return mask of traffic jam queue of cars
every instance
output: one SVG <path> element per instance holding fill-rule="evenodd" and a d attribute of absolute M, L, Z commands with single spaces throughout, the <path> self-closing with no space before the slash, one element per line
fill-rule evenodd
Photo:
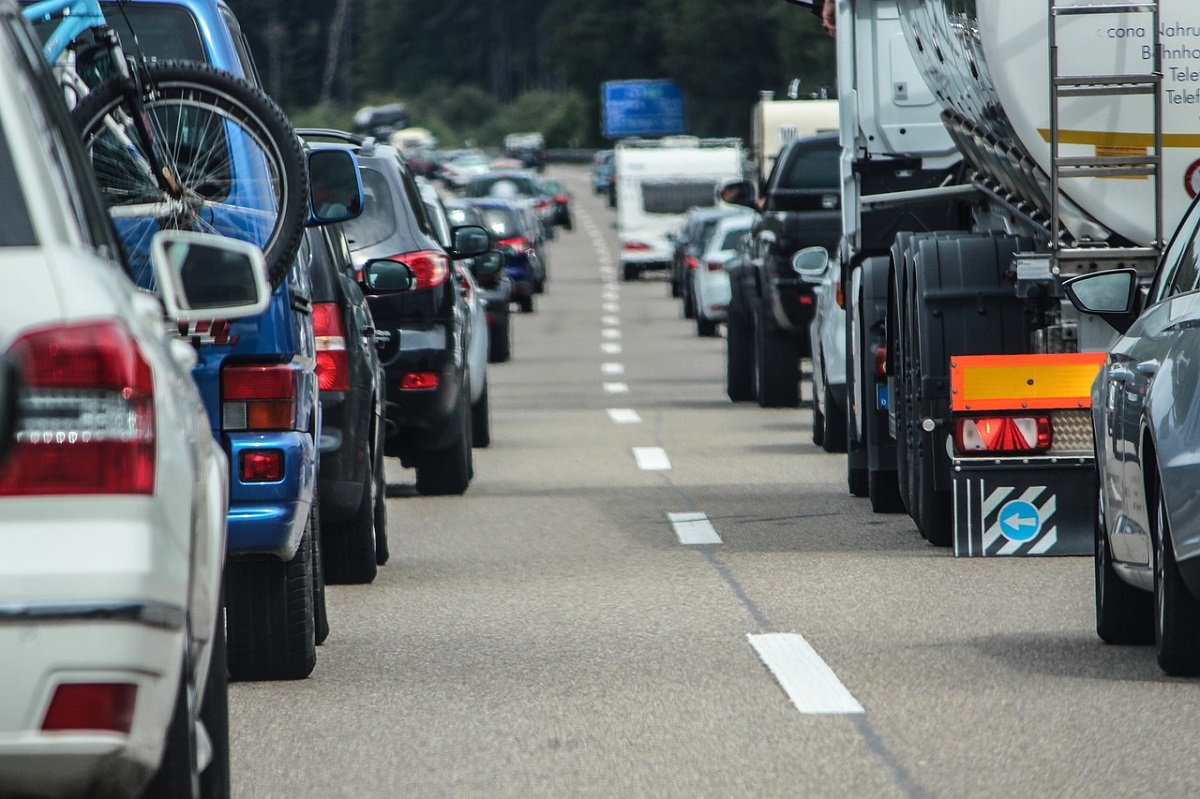
<path fill-rule="evenodd" d="M 227 797 L 230 783 L 227 687 L 229 680 L 302 680 L 316 667 L 316 649 L 331 632 L 325 612 L 326 583 L 370 583 L 388 558 L 385 457 L 413 469 L 419 494 L 463 494 L 475 469 L 471 451 L 491 442 L 487 365 L 509 359 L 508 303 L 517 301 L 508 261 L 517 261 L 531 292 L 545 281 L 544 232 L 532 202 L 510 196 L 523 225 L 510 237 L 483 213 L 452 217 L 433 186 L 414 175 L 398 149 L 339 131 L 295 131 L 259 86 L 235 16 L 220 0 L 127 0 L 109 23 L 121 38 L 137 32 L 144 59 L 186 59 L 203 81 L 217 81 L 273 123 L 280 151 L 295 152 L 295 208 L 287 258 L 274 265 L 270 249 L 225 233 L 159 229 L 144 248 L 135 248 L 106 198 L 98 145 L 85 145 L 42 47 L 57 22 L 8 0 L 0 0 L 0 267 L 3 285 L 0 338 L 0 796 Z M 262 179 L 266 161 L 234 158 L 225 167 L 247 183 Z"/>

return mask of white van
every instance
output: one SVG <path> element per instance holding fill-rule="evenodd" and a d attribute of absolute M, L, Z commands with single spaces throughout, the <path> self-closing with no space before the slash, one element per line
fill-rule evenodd
<path fill-rule="evenodd" d="M 673 253 L 673 246 L 668 235 L 679 228 L 688 209 L 715 205 L 717 188 L 722 181 L 742 178 L 744 153 L 739 139 L 701 139 L 686 135 L 659 139 L 626 139 L 617 143 L 614 156 L 617 209 L 617 226 L 621 247 L 620 260 L 623 280 L 634 280 L 646 269 L 668 269 Z"/>

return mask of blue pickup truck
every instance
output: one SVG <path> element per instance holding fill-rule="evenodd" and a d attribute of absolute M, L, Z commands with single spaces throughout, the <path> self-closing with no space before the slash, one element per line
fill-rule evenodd
<path fill-rule="evenodd" d="M 231 469 L 225 585 L 229 673 L 233 679 L 304 679 L 315 667 L 315 647 L 327 635 L 315 500 L 321 424 L 308 264 L 299 256 L 274 291 L 268 310 L 260 316 L 212 325 L 206 323 L 189 331 L 199 350 L 194 375 L 204 401 L 214 436 L 227 453 Z M 104 3 L 108 22 L 127 43 L 136 40 L 150 59 L 200 61 L 258 84 L 258 77 L 236 18 L 226 4 L 218 0 L 124 0 L 121 5 Z"/>

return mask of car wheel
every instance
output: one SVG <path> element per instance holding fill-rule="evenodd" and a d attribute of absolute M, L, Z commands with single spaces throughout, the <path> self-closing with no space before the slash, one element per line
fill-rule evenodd
<path fill-rule="evenodd" d="M 1155 546 L 1155 577 L 1154 581 L 1155 619 L 1155 637 L 1158 663 L 1164 672 L 1173 676 L 1200 676 L 1200 604 L 1185 585 L 1176 562 L 1165 501 L 1161 490 L 1161 477 L 1154 486 L 1152 528 Z"/>
<path fill-rule="evenodd" d="M 324 525 L 321 534 L 326 581 L 335 584 L 369 584 L 375 579 L 377 572 L 376 512 L 378 504 L 378 485 L 373 468 L 368 467 L 364 478 L 362 495 L 358 506 L 350 518 L 340 523 Z"/>
<path fill-rule="evenodd" d="M 330 631 L 326 609 L 326 601 L 324 559 L 320 525 L 318 496 L 315 490 L 310 508 L 311 529 L 310 542 L 312 549 L 312 571 L 314 635 L 314 643 L 321 646 L 327 639 Z"/>
<path fill-rule="evenodd" d="M 204 799 L 227 799 L 230 795 L 230 773 L 228 698 L 228 679 L 226 638 L 224 609 L 220 608 L 216 623 L 204 696 L 200 711 L 200 719 L 210 740 L 212 755 L 209 765 L 201 774 L 200 796 Z"/>
<path fill-rule="evenodd" d="M 520 312 L 528 314 L 534 312 L 534 301 L 532 296 L 525 296 L 518 298 L 518 307 Z"/>
<path fill-rule="evenodd" d="M 754 345 L 753 328 L 744 318 L 743 314 L 735 314 L 732 309 L 727 323 L 726 354 L 726 392 L 730 400 L 734 402 L 754 401 L 755 397 L 754 372 Z"/>
<path fill-rule="evenodd" d="M 697 313 L 696 318 L 697 335 L 700 337 L 716 337 L 718 334 L 718 322 L 707 319 Z"/>
<path fill-rule="evenodd" d="M 695 305 L 694 292 L 690 283 L 690 276 L 685 276 L 682 291 L 682 299 L 683 315 L 685 319 L 695 319 L 697 316 Z"/>
<path fill-rule="evenodd" d="M 680 298 L 682 294 L 682 288 L 680 280 L 673 275 L 669 282 L 669 296 L 672 298 Z"/>
<path fill-rule="evenodd" d="M 825 427 L 825 420 L 820 397 L 817 395 L 815 383 L 812 383 L 813 409 L 813 417 L 811 433 L 811 440 L 814 445 L 818 446 L 822 446 L 824 441 Z"/>
<path fill-rule="evenodd" d="M 762 407 L 799 407 L 799 383 L 800 377 L 798 344 L 794 336 L 766 320 L 769 312 L 764 309 L 756 314 L 755 335 L 755 371 L 757 387 L 757 402 Z"/>
<path fill-rule="evenodd" d="M 384 466 L 381 457 L 377 456 L 376 471 L 377 488 L 376 493 L 376 502 L 374 515 L 376 550 L 376 563 L 381 566 L 386 564 L 390 557 L 387 533 L 387 509 L 386 502 L 387 484 Z M 378 452 L 382 452 L 381 445 Z"/>
<path fill-rule="evenodd" d="M 472 405 L 471 411 L 472 417 L 472 446 L 478 448 L 485 448 L 489 446 L 491 441 L 490 434 L 490 414 L 489 391 L 487 383 L 485 383 L 480 399 Z"/>
<path fill-rule="evenodd" d="M 1095 542 L 1095 602 L 1097 633 L 1102 640 L 1109 644 L 1124 645 L 1148 644 L 1155 642 L 1155 595 L 1129 585 L 1118 576 L 1113 566 L 1111 552 L 1106 530 L 1106 518 L 1099 483 L 1096 490 Z"/>
<path fill-rule="evenodd" d="M 629 263 L 622 263 L 622 280 L 626 282 L 632 281 L 638 279 L 639 275 L 639 269 L 635 264 Z"/>
<path fill-rule="evenodd" d="M 497 322 L 489 328 L 489 363 L 507 362 L 511 356 L 511 321 L 508 315 L 504 313 L 502 322 Z"/>
<path fill-rule="evenodd" d="M 233 559 L 227 564 L 226 581 L 228 656 L 230 678 L 236 680 L 280 680 L 303 679 L 311 673 L 316 661 L 311 530 L 309 525 L 292 560 L 284 563 L 274 559 Z"/>
<path fill-rule="evenodd" d="M 466 384 L 460 390 L 460 398 L 458 406 L 449 422 L 454 431 L 451 443 L 442 449 L 424 453 L 416 470 L 416 490 L 423 495 L 462 495 L 469 485 L 472 464 L 471 431 L 471 419 L 468 391 Z"/>
<path fill-rule="evenodd" d="M 199 795 L 200 783 L 198 741 L 192 718 L 192 712 L 196 699 L 191 677 L 190 657 L 185 656 L 181 667 L 179 685 L 160 763 L 144 793 L 148 797 L 190 797 Z"/>
<path fill-rule="evenodd" d="M 846 453 L 848 434 L 848 423 L 845 409 L 837 403 L 829 387 L 828 381 L 825 380 L 822 394 L 823 416 L 822 420 L 824 429 L 821 445 L 824 451 L 831 453 Z"/>

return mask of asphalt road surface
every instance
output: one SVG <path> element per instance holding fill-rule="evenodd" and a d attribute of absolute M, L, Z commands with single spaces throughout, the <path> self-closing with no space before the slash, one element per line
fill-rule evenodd
<path fill-rule="evenodd" d="M 867 502 L 847 495 L 844 457 L 824 453 L 810 443 L 811 409 L 772 410 L 728 402 L 724 394 L 724 339 L 699 339 L 659 275 L 620 283 L 613 212 L 594 197 L 583 168 L 557 168 L 574 192 L 576 227 L 550 243 L 549 285 L 532 315 L 514 316 L 513 360 L 489 367 L 493 444 L 475 452 L 475 480 L 463 497 L 418 497 L 412 472 L 389 463 L 389 531 L 392 559 L 370 586 L 331 586 L 327 594 L 332 632 L 308 681 L 231 685 L 230 701 L 234 791 L 240 797 L 1188 797 L 1200 792 L 1200 683 L 1163 677 L 1150 648 L 1104 646 L 1094 633 L 1092 564 L 1089 558 L 962 560 L 924 543 L 906 515 L 873 515 Z"/>

